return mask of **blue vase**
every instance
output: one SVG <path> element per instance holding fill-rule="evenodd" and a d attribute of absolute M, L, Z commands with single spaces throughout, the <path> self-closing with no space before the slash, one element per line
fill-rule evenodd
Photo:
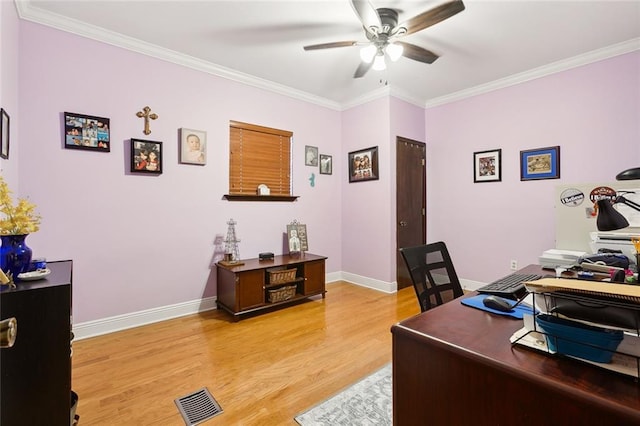
<path fill-rule="evenodd" d="M 32 250 L 26 245 L 25 240 L 28 234 L 21 235 L 1 235 L 0 238 L 1 243 L 0 250 L 0 268 L 6 273 L 11 273 L 14 281 L 19 281 L 17 277 L 20 273 L 28 271 L 32 256 Z"/>

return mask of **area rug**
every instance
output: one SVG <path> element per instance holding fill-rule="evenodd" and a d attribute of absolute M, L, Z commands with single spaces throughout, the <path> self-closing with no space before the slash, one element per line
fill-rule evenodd
<path fill-rule="evenodd" d="M 295 417 L 295 421 L 302 426 L 329 426 L 342 425 L 355 426 L 392 425 L 392 368 L 390 363 L 386 366 L 349 387 L 318 405 Z"/>

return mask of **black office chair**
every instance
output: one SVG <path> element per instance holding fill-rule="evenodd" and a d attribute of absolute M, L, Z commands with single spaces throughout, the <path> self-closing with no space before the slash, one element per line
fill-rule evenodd
<path fill-rule="evenodd" d="M 422 312 L 426 311 L 463 295 L 463 291 L 446 246 L 443 241 L 419 246 L 399 249 L 402 255 L 409 271 Z"/>

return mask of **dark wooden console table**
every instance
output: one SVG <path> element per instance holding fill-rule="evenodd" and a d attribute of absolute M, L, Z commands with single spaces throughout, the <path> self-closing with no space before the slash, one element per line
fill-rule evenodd
<path fill-rule="evenodd" d="M 46 278 L 34 281 L 20 281 L 14 289 L 7 286 L 0 287 L 0 320 L 15 317 L 17 321 L 17 332 L 14 346 L 0 349 L 0 425 L 70 425 L 71 402 L 71 339 L 72 261 L 48 261 L 47 266 L 52 272 Z"/>
<path fill-rule="evenodd" d="M 547 354 L 509 343 L 509 337 L 522 326 L 522 321 L 489 313 L 462 305 L 458 299 L 442 305 L 392 326 L 393 352 L 393 416 L 395 425 L 537 425 L 563 424 L 570 425 L 623 425 L 640 424 L 640 384 L 632 377 L 621 375 L 571 359 Z"/>
<path fill-rule="evenodd" d="M 298 256 L 283 255 L 275 256 L 273 260 L 246 259 L 242 260 L 243 264 L 236 266 L 227 266 L 217 263 L 217 306 L 232 314 L 236 320 L 243 315 L 273 308 L 277 306 L 288 305 L 306 298 L 317 295 L 325 296 L 325 263 L 326 257 L 307 253 L 303 253 Z M 270 292 L 276 291 L 286 286 L 295 286 L 295 293 L 288 299 L 274 302 L 270 302 Z M 285 282 L 274 283 L 270 281 L 271 271 L 286 270 L 295 270 L 295 276 Z"/>

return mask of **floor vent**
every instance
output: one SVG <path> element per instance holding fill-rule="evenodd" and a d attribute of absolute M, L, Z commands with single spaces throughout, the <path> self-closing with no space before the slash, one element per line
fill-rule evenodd
<path fill-rule="evenodd" d="M 174 400 L 187 426 L 192 426 L 197 425 L 223 412 L 223 410 L 206 388 L 204 388 L 191 394 L 190 394 Z"/>

